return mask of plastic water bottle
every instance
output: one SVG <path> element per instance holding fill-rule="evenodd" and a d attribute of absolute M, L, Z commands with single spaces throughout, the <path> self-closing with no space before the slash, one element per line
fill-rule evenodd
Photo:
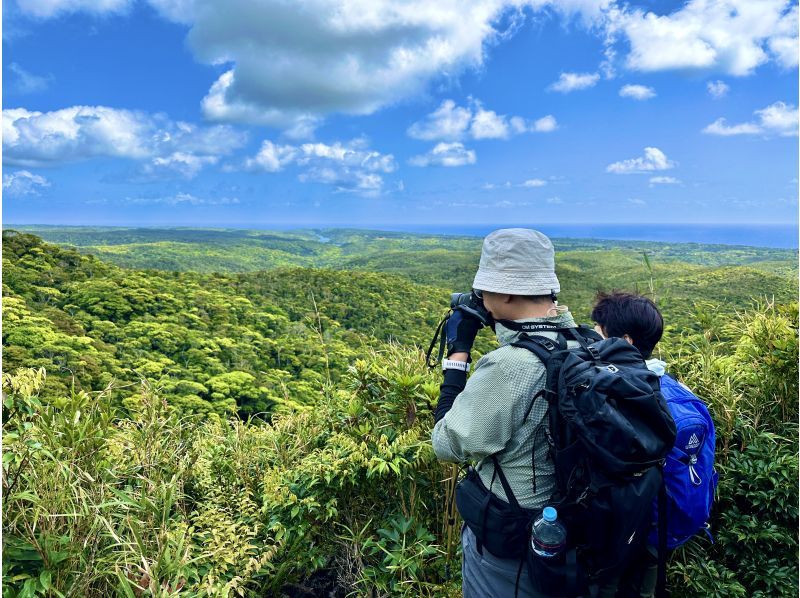
<path fill-rule="evenodd" d="M 545 558 L 550 558 L 559 554 L 564 548 L 566 544 L 567 534 L 565 527 L 557 520 L 557 510 L 553 507 L 545 507 L 542 513 L 533 523 L 531 539 L 531 546 L 534 552 L 539 556 Z"/>

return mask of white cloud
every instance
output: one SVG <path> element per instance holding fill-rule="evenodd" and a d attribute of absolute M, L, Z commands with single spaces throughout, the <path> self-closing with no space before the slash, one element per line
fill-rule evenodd
<path fill-rule="evenodd" d="M 346 144 L 337 141 L 331 145 L 320 143 L 308 143 L 300 146 L 301 153 L 297 163 L 304 164 L 311 163 L 318 159 L 331 161 L 349 167 L 367 171 L 390 173 L 396 169 L 396 164 L 393 155 L 381 153 L 367 148 L 365 139 L 355 139 Z"/>
<path fill-rule="evenodd" d="M 690 0 L 671 14 L 660 15 L 640 9 L 630 10 L 617 8 L 607 13 L 607 31 L 610 39 L 615 39 L 617 33 L 623 34 L 631 48 L 626 61 L 628 68 L 641 71 L 657 71 L 675 69 L 700 69 L 717 70 L 736 76 L 747 75 L 771 59 L 786 67 L 797 65 L 798 40 L 797 29 L 797 7 L 789 0 L 715 0 Z"/>
<path fill-rule="evenodd" d="M 369 114 L 427 90 L 432 82 L 455 79 L 462 71 L 483 66 L 489 45 L 515 35 L 524 19 L 541 12 L 558 14 L 566 21 L 575 21 L 600 37 L 606 46 L 599 70 L 611 78 L 618 62 L 638 71 L 701 69 L 745 76 L 769 61 L 790 69 L 798 63 L 798 9 L 794 0 L 687 0 L 671 11 L 661 15 L 615 0 L 485 0 L 467 3 L 456 0 L 427 1 L 365 0 L 350 2 L 323 0 L 145 0 L 163 17 L 188 28 L 187 45 L 199 62 L 225 68 L 201 102 L 204 113 L 210 119 L 281 127 L 292 140 L 309 138 L 328 113 Z M 20 13 L 44 19 L 79 11 L 100 15 L 126 12 L 134 6 L 134 0 L 19 0 Z M 600 73 L 563 73 L 550 88 L 563 93 L 596 85 Z M 553 129 L 516 127 L 511 117 L 504 125 L 475 130 L 493 135 Z M 436 140 L 457 141 L 458 137 L 441 135 Z"/>
<path fill-rule="evenodd" d="M 232 65 L 212 86 L 202 105 L 207 118 L 292 128 L 298 120 L 323 117 L 328 113 L 367 114 L 425 90 L 430 81 L 443 75 L 452 76 L 483 63 L 485 44 L 499 37 L 494 25 L 510 5 L 501 0 L 465 4 L 457 0 L 443 0 L 433 3 L 426 0 L 350 2 L 330 2 L 326 0 L 280 1 L 221 0 L 204 2 L 201 10 L 178 11 L 180 20 L 192 19 L 187 42 L 195 57 L 202 63 Z"/>
<path fill-rule="evenodd" d="M 655 90 L 651 87 L 635 84 L 623 85 L 618 94 L 622 97 L 628 97 L 637 100 L 646 100 L 656 96 Z"/>
<path fill-rule="evenodd" d="M 412 157 L 409 161 L 410 165 L 423 167 L 433 165 L 452 167 L 474 164 L 476 160 L 475 152 L 464 147 L 462 143 L 458 142 L 446 143 L 448 142 L 440 142 L 431 151 L 426 154 Z"/>
<path fill-rule="evenodd" d="M 559 205 L 564 203 L 562 199 L 558 196 L 554 196 L 546 199 L 546 202 L 549 204 Z"/>
<path fill-rule="evenodd" d="M 346 167 L 339 168 L 325 167 L 313 167 L 299 176 L 299 180 L 317 182 L 334 186 L 336 192 L 345 193 L 355 193 L 369 197 L 373 197 L 379 195 L 383 189 L 384 181 L 380 175 Z"/>
<path fill-rule="evenodd" d="M 652 187 L 659 184 L 679 184 L 682 182 L 678 179 L 673 177 L 667 176 L 656 176 L 649 179 L 649 186 Z"/>
<path fill-rule="evenodd" d="M 213 165 L 217 163 L 219 159 L 217 156 L 200 156 L 189 153 L 181 152 L 175 152 L 167 156 L 153 158 L 152 162 L 144 166 L 143 170 L 145 174 L 156 174 L 160 172 L 173 173 L 177 173 L 186 178 L 193 178 L 207 165 Z"/>
<path fill-rule="evenodd" d="M 547 185 L 547 181 L 540 179 L 535 178 L 533 179 L 529 179 L 524 181 L 521 185 L 522 187 L 529 188 L 543 187 L 543 186 Z"/>
<path fill-rule="evenodd" d="M 383 189 L 384 180 L 380 173 L 390 173 L 397 169 L 396 163 L 392 154 L 384 154 L 368 148 L 365 139 L 356 139 L 346 143 L 337 141 L 332 144 L 318 143 L 307 143 L 299 145 L 278 145 L 268 140 L 264 141 L 260 150 L 254 157 L 245 160 L 244 166 L 246 170 L 266 172 L 278 172 L 291 165 L 295 165 L 304 168 L 298 178 L 304 182 L 310 181 L 333 185 L 341 192 L 356 192 L 365 195 L 376 195 Z"/>
<path fill-rule="evenodd" d="M 141 112 L 98 106 L 74 106 L 49 112 L 37 112 L 19 108 L 3 110 L 3 159 L 6 164 L 33 167 L 59 165 L 65 163 L 99 157 L 113 157 L 140 160 L 163 159 L 162 166 L 183 160 L 185 169 L 191 160 L 196 166 L 211 162 L 208 158 L 228 154 L 245 143 L 246 135 L 228 126 L 199 127 L 189 123 L 172 121 L 162 114 L 153 115 Z"/>
<path fill-rule="evenodd" d="M 38 195 L 42 189 L 50 186 L 50 182 L 45 177 L 34 174 L 26 170 L 18 170 L 18 171 L 3 175 L 2 185 L 4 192 L 11 196 L 34 195 Z"/>
<path fill-rule="evenodd" d="M 277 145 L 269 140 L 264 140 L 260 151 L 252 158 L 248 158 L 245 162 L 245 168 L 249 170 L 259 170 L 267 172 L 277 172 L 281 170 L 288 164 L 292 163 L 298 155 L 298 148 L 290 145 Z"/>
<path fill-rule="evenodd" d="M 532 130 L 536 132 L 550 132 L 556 130 L 558 126 L 555 118 L 551 114 L 541 118 L 534 121 L 533 125 Z"/>
<path fill-rule="evenodd" d="M 653 147 L 645 147 L 643 156 L 637 158 L 629 159 L 613 163 L 607 167 L 606 171 L 615 174 L 637 174 L 670 169 L 675 166 L 660 149 Z"/>
<path fill-rule="evenodd" d="M 130 0 L 17 0 L 18 5 L 22 12 L 37 18 L 51 18 L 66 14 L 78 12 L 86 12 L 99 15 L 125 12 L 130 6 Z"/>
<path fill-rule="evenodd" d="M 577 90 L 581 90 L 595 86 L 600 79 L 600 75 L 596 73 L 578 73 L 562 72 L 557 81 L 550 85 L 548 89 L 564 93 L 568 93 Z"/>
<path fill-rule="evenodd" d="M 410 137 L 422 140 L 454 140 L 462 138 L 467 131 L 472 117 L 472 112 L 470 108 L 460 107 L 451 99 L 446 99 L 435 111 L 429 114 L 422 120 L 411 125 L 407 132 Z"/>
<path fill-rule="evenodd" d="M 718 99 L 724 97 L 729 92 L 730 88 L 726 83 L 720 80 L 710 81 L 707 84 L 707 91 L 714 99 Z"/>
<path fill-rule="evenodd" d="M 531 132 L 551 132 L 557 128 L 556 119 L 550 114 L 532 122 L 520 116 L 509 116 L 498 114 L 494 111 L 485 109 L 479 101 L 473 99 L 469 107 L 458 106 L 453 100 L 447 99 L 434 111 L 421 120 L 412 124 L 407 131 L 409 136 L 416 139 L 427 140 L 457 141 L 465 138 L 480 139 L 505 139 L 513 135 Z"/>
<path fill-rule="evenodd" d="M 776 133 L 783 136 L 796 136 L 798 133 L 798 109 L 792 105 L 788 105 L 783 102 L 776 102 L 771 105 L 763 109 L 755 111 L 762 127 L 767 131 Z"/>
<path fill-rule="evenodd" d="M 9 66 L 11 77 L 10 87 L 17 93 L 24 94 L 36 93 L 45 90 L 53 78 L 50 76 L 41 76 L 35 75 L 25 70 L 18 63 L 11 63 Z"/>
<path fill-rule="evenodd" d="M 704 133 L 722 136 L 728 136 L 754 134 L 762 133 L 761 127 L 755 123 L 743 123 L 736 125 L 728 125 L 725 118 L 720 118 L 715 121 L 704 128 L 702 132 Z"/>
<path fill-rule="evenodd" d="M 495 139 L 499 138 L 504 139 L 509 136 L 509 125 L 505 116 L 499 116 L 493 111 L 478 108 L 473 118 L 470 130 L 471 138 L 478 139 L 482 139 L 486 138 Z"/>
<path fill-rule="evenodd" d="M 637 198 L 630 198 L 629 200 L 628 198 L 628 203 L 635 205 L 646 205 L 647 202 L 641 199 Z"/>
<path fill-rule="evenodd" d="M 729 125 L 725 118 L 720 118 L 703 129 L 704 133 L 722 136 L 749 135 L 782 136 L 796 136 L 798 132 L 798 109 L 794 106 L 779 101 L 763 109 L 753 112 L 757 119 L 753 121 Z"/>

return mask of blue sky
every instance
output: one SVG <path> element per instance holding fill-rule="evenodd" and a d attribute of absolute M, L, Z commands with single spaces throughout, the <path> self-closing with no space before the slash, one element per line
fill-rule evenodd
<path fill-rule="evenodd" d="M 299 0 L 290 3 L 248 0 L 6 0 L 3 4 L 3 204 L 5 223 L 256 226 L 541 223 L 797 223 L 797 4 L 780 0 L 654 1 L 624 4 L 611 0 L 428 2 Z"/>

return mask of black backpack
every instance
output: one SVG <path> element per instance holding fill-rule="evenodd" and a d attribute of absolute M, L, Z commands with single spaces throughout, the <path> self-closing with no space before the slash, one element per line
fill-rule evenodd
<path fill-rule="evenodd" d="M 653 501 L 662 487 L 662 465 L 674 443 L 676 431 L 674 422 L 661 392 L 658 375 L 648 369 L 639 351 L 625 340 L 618 338 L 603 339 L 589 327 L 559 328 L 521 323 L 516 326 L 535 334 L 524 334 L 512 345 L 531 351 L 543 362 L 547 370 L 545 387 L 533 400 L 544 394 L 548 402 L 548 425 L 546 436 L 556 473 L 556 492 L 551 501 L 567 531 L 567 550 L 556 567 L 527 550 L 529 571 L 533 582 L 539 591 L 578 596 L 589 586 L 601 586 L 617 577 L 629 561 L 633 551 L 643 547 L 651 521 Z M 541 330 L 556 332 L 556 341 L 534 333 Z M 663 588 L 664 554 L 660 554 L 660 581 Z M 580 346 L 569 350 L 567 340 L 577 341 Z M 501 469 L 498 473 L 505 483 L 505 477 Z"/>

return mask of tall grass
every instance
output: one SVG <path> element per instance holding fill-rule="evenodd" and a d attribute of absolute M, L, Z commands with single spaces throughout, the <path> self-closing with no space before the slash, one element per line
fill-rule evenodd
<path fill-rule="evenodd" d="M 72 392 L 49 402 L 38 398 L 47 374 L 42 370 L 24 369 L 3 376 L 3 596 L 252 596 L 275 595 L 458 596 L 460 588 L 457 522 L 452 519 L 447 498 L 454 470 L 435 461 L 429 440 L 439 376 L 426 370 L 421 353 L 391 345 L 353 364 L 340 386 L 324 385 L 315 408 L 275 413 L 270 423 L 181 416 L 147 385 L 125 387 L 127 414 L 114 412 L 110 388 L 98 393 Z M 662 352 L 675 373 L 706 400 L 718 427 L 719 498 L 712 523 L 715 545 L 700 536 L 676 553 L 670 568 L 670 584 L 682 596 L 794 596 L 797 588 L 798 463 L 797 448 L 797 307 L 762 303 L 732 319 L 720 319 L 709 306 L 700 306 L 696 332 L 669 339 Z"/>

